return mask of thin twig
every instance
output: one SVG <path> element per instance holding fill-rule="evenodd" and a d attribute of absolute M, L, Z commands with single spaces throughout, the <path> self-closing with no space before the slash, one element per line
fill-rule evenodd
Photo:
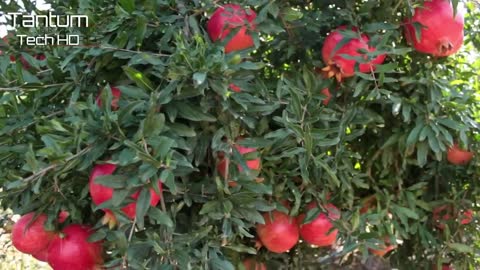
<path fill-rule="evenodd" d="M 133 223 L 131 229 L 129 233 L 128 240 L 128 245 L 131 241 L 133 236 L 133 233 L 135 229 L 137 218 L 135 217 L 133 221 Z M 123 257 L 122 265 L 123 269 L 128 269 L 127 253 Z"/>

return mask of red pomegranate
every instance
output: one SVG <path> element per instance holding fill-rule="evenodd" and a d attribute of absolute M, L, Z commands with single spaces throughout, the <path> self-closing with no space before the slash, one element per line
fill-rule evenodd
<path fill-rule="evenodd" d="M 459 148 L 458 144 L 455 144 L 447 150 L 447 159 L 451 164 L 458 165 L 465 165 L 470 162 L 474 155 L 473 153 Z"/>
<path fill-rule="evenodd" d="M 120 89 L 119 89 L 116 87 L 111 87 L 112 98 L 111 105 L 112 110 L 116 110 L 119 108 L 119 104 L 118 104 L 120 99 L 121 93 Z M 96 98 L 96 102 L 99 107 L 102 107 L 101 93 L 99 93 Z"/>
<path fill-rule="evenodd" d="M 14 247 L 21 252 L 29 254 L 36 254 L 47 248 L 54 236 L 56 236 L 54 232 L 45 230 L 44 225 L 48 217 L 45 214 L 41 214 L 36 217 L 34 212 L 31 212 L 22 216 L 14 225 L 12 229 L 12 236 L 11 240 Z"/>
<path fill-rule="evenodd" d="M 245 162 L 247 166 L 250 170 L 260 170 L 261 164 L 260 165 L 261 161 L 259 157 L 255 159 L 247 160 Z M 240 154 L 243 155 L 257 151 L 257 149 L 255 148 L 244 147 L 240 145 L 236 144 L 235 147 Z M 226 165 L 226 160 L 222 158 L 220 162 L 218 163 L 217 168 L 218 171 L 220 175 L 224 178 L 225 178 L 226 174 L 225 175 Z M 241 165 L 237 165 L 238 170 L 242 173 L 243 169 Z"/>
<path fill-rule="evenodd" d="M 459 4 L 455 18 L 452 3 L 448 0 L 434 0 L 430 1 L 425 1 L 423 7 L 415 8 L 413 17 L 406 21 L 405 35 L 408 42 L 412 43 L 414 48 L 418 51 L 440 57 L 452 55 L 460 49 L 463 43 L 464 31 L 463 33 L 464 23 L 463 8 Z M 419 23 L 423 26 L 420 32 L 420 40 L 417 40 L 413 23 Z"/>
<path fill-rule="evenodd" d="M 328 105 L 330 100 L 331 100 L 331 96 L 332 96 L 328 88 L 324 88 L 321 92 L 322 94 L 326 96 L 326 98 L 322 101 L 323 105 L 327 106 Z"/>
<path fill-rule="evenodd" d="M 322 57 L 324 62 L 327 66 L 322 69 L 324 76 L 328 78 L 336 77 L 337 81 L 342 81 L 343 78 L 351 77 L 354 75 L 356 60 L 344 58 L 342 55 L 348 55 L 354 57 L 359 57 L 361 56 L 367 59 L 366 55 L 360 52 L 361 49 L 370 52 L 376 51 L 376 49 L 368 45 L 369 37 L 365 34 L 359 34 L 359 37 L 351 39 L 337 50 L 335 52 L 336 45 L 344 39 L 344 37 L 340 31 L 341 30 L 351 29 L 353 31 L 357 32 L 357 28 L 354 27 L 340 26 L 326 37 L 322 49 Z M 360 63 L 359 68 L 360 72 L 369 73 L 376 68 L 375 66 L 384 62 L 386 55 L 383 54 L 378 56 L 366 63 Z"/>
<path fill-rule="evenodd" d="M 232 83 L 229 85 L 229 88 L 235 92 L 239 93 L 240 91 L 241 93 L 241 88 L 238 86 Z"/>
<path fill-rule="evenodd" d="M 473 218 L 473 210 L 469 209 L 468 209 L 461 213 L 460 216 L 460 224 L 465 225 L 466 225 L 472 222 Z"/>
<path fill-rule="evenodd" d="M 95 183 L 95 179 L 100 176 L 107 175 L 111 175 L 115 171 L 116 167 L 115 165 L 106 163 L 108 164 L 100 164 L 95 166 L 92 171 L 89 181 L 89 188 L 90 194 L 95 205 L 99 205 L 102 203 L 111 199 L 113 195 L 113 188 L 109 187 L 99 184 Z M 121 209 L 129 218 L 134 219 L 136 214 L 136 201 L 128 204 Z M 107 209 L 103 209 L 105 214 L 104 222 L 112 226 L 116 224 L 116 219 L 111 210 Z M 160 202 L 160 197 L 152 187 L 150 191 L 151 196 L 150 203 L 151 206 L 155 206 Z M 138 191 L 130 196 L 135 200 L 139 197 L 140 191 Z M 163 186 L 159 180 L 159 188 L 161 192 Z"/>
<path fill-rule="evenodd" d="M 88 226 L 76 224 L 71 224 L 64 228 L 62 235 L 54 238 L 48 248 L 48 264 L 55 270 L 88 270 L 101 269 L 101 264 L 103 263 L 102 252 L 102 242 L 88 242 L 87 239 L 94 231 Z"/>
<path fill-rule="evenodd" d="M 333 228 L 332 220 L 336 220 L 340 218 L 340 211 L 332 204 L 328 204 L 324 207 L 327 209 L 327 213 L 320 213 L 314 220 L 309 223 L 303 224 L 302 223 L 305 217 L 305 213 L 298 216 L 298 222 L 300 225 L 300 235 L 307 243 L 318 246 L 331 246 L 336 240 L 338 230 L 329 231 Z M 312 202 L 307 205 L 307 210 L 317 208 L 316 202 Z"/>
<path fill-rule="evenodd" d="M 433 209 L 432 213 L 433 215 L 433 220 L 435 224 L 435 225 L 438 229 L 442 230 L 444 229 L 447 222 L 453 218 L 458 218 L 461 225 L 465 225 L 471 223 L 473 219 L 473 212 L 470 208 L 462 212 L 458 213 L 454 213 L 454 207 L 451 205 L 442 205 Z"/>
<path fill-rule="evenodd" d="M 290 216 L 280 211 L 275 210 L 270 213 L 265 213 L 263 216 L 266 224 L 257 224 L 256 227 L 257 234 L 263 246 L 267 248 L 270 251 L 276 253 L 282 253 L 287 251 L 296 245 L 299 239 L 299 231 L 298 224 L 296 218 Z"/>
<path fill-rule="evenodd" d="M 44 249 L 43 249 L 40 251 L 36 253 L 32 254 L 31 255 L 36 259 L 43 262 L 47 262 L 48 256 L 48 246 Z"/>
<path fill-rule="evenodd" d="M 247 259 L 246 258 L 243 262 L 244 268 L 245 266 L 245 270 L 267 270 L 266 266 L 265 264 L 261 262 L 257 262 L 255 259 L 251 258 Z"/>
<path fill-rule="evenodd" d="M 61 210 L 58 215 L 58 222 L 61 223 L 65 222 L 65 221 L 69 216 L 70 215 L 68 211 L 64 210 Z"/>
<path fill-rule="evenodd" d="M 240 29 L 225 46 L 225 52 L 228 53 L 234 51 L 243 50 L 253 46 L 254 44 L 252 37 L 247 32 L 247 30 L 254 30 L 256 25 L 252 22 L 256 19 L 256 13 L 250 9 L 246 10 L 237 4 L 226 4 L 215 11 L 207 24 L 207 31 L 210 37 L 213 41 L 224 40 L 233 29 L 240 28 Z"/>

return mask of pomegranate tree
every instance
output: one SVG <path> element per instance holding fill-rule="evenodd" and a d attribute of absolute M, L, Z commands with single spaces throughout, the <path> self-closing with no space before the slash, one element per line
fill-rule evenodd
<path fill-rule="evenodd" d="M 276 253 L 282 253 L 287 251 L 291 249 L 298 242 L 299 238 L 299 231 L 298 224 L 296 218 L 290 216 L 284 213 L 277 210 L 271 211 L 273 212 L 263 214 L 265 224 L 257 224 L 256 227 L 257 234 L 263 246 L 267 248 L 270 251 Z"/>
<path fill-rule="evenodd" d="M 44 226 L 47 219 L 47 216 L 44 214 L 40 214 L 35 217 L 35 213 L 31 212 L 22 216 L 14 225 L 12 229 L 12 243 L 15 248 L 20 251 L 24 253 L 31 254 L 37 254 L 38 257 L 42 257 L 41 252 L 47 248 L 55 234 L 54 232 L 45 230 Z"/>
<path fill-rule="evenodd" d="M 111 199 L 113 195 L 113 188 L 109 187 L 96 183 L 95 184 L 95 179 L 100 176 L 107 175 L 111 175 L 116 169 L 116 165 L 107 163 L 96 165 L 92 170 L 89 181 L 89 188 L 90 194 L 95 205 L 99 205 Z M 130 197 L 135 200 L 135 201 L 128 204 L 121 209 L 124 214 L 131 219 L 134 219 L 136 214 L 136 201 L 141 191 L 137 191 Z M 102 209 L 105 213 L 104 222 L 112 226 L 116 224 L 116 219 L 113 213 L 110 209 Z M 160 199 L 160 194 L 159 196 L 152 187 L 150 190 L 151 199 L 150 197 L 150 205 L 155 206 L 159 203 Z M 162 191 L 162 185 L 160 181 L 158 181 L 160 191 Z"/>
<path fill-rule="evenodd" d="M 239 28 L 238 32 L 235 34 L 225 46 L 225 53 L 246 49 L 253 46 L 254 44 L 253 38 L 248 33 L 249 30 L 254 30 L 256 25 L 252 22 L 256 19 L 256 13 L 248 8 L 247 10 L 236 4 L 226 4 L 226 5 L 219 7 L 213 14 L 207 24 L 207 31 L 210 37 L 214 41 L 218 40 L 223 41 L 228 36 L 231 31 L 235 31 Z"/>
<path fill-rule="evenodd" d="M 303 224 L 306 214 L 302 214 L 298 216 L 298 221 L 300 225 L 300 235 L 307 243 L 318 246 L 330 246 L 335 243 L 338 231 L 337 229 L 333 229 L 334 227 L 332 223 L 333 220 L 338 220 L 340 217 L 340 213 L 339 209 L 332 204 L 328 204 L 324 206 L 327 212 L 321 212 L 313 221 Z M 307 210 L 318 209 L 316 202 L 310 202 L 306 208 Z"/>
<path fill-rule="evenodd" d="M 322 56 L 323 60 L 326 65 L 322 70 L 326 78 L 336 77 L 337 81 L 342 81 L 343 78 L 352 77 L 355 71 L 355 65 L 359 63 L 359 71 L 365 73 L 369 73 L 375 70 L 375 66 L 384 62 L 386 55 L 382 54 L 370 59 L 361 51 L 374 52 L 376 49 L 368 44 L 369 42 L 369 37 L 365 34 L 358 33 L 356 26 L 354 27 L 340 26 L 329 34 L 325 40 L 322 49 Z M 337 49 L 336 46 L 346 38 L 341 32 L 343 30 L 351 30 L 357 33 L 358 37 L 353 38 Z M 351 57 L 362 57 L 365 61 L 360 63 L 353 59 L 347 59 L 341 55 L 347 55 Z"/>
<path fill-rule="evenodd" d="M 455 14 L 450 0 L 433 0 L 431 1 L 425 1 L 424 5 L 415 9 L 413 17 L 407 20 L 405 31 L 406 38 L 412 45 L 418 51 L 440 57 L 452 55 L 460 49 L 463 43 L 464 33 L 464 22 L 463 9 L 459 6 Z M 419 23 L 421 27 L 418 39 L 415 31 L 414 23 Z"/>
<path fill-rule="evenodd" d="M 53 239 L 48 249 L 48 256 L 47 260 L 50 266 L 55 270 L 90 270 L 101 269 L 101 264 L 103 263 L 102 252 L 102 242 L 88 242 L 88 237 L 94 232 L 89 226 L 76 224 L 71 224 L 64 228 L 61 234 Z"/>

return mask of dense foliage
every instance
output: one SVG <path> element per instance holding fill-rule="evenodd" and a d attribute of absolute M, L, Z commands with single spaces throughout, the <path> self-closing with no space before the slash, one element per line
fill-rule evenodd
<path fill-rule="evenodd" d="M 240 269 L 243 259 L 253 257 L 271 269 L 325 269 L 343 267 L 426 269 L 449 264 L 459 269 L 474 269 L 480 265 L 479 188 L 480 110 L 479 6 L 472 2 L 466 2 L 464 43 L 460 51 L 448 57 L 434 57 L 415 51 L 404 38 L 405 21 L 423 1 L 279 0 L 239 0 L 235 3 L 256 12 L 254 24 L 246 30 L 253 40 L 253 48 L 225 53 L 224 45 L 240 30 L 232 30 L 223 41 L 213 42 L 207 31 L 208 18 L 227 1 L 207 0 L 61 0 L 50 0 L 55 14 L 87 14 L 90 27 L 64 29 L 18 28 L 1 44 L 0 69 L 0 204 L 20 214 L 35 212 L 47 214 L 46 229 L 59 231 L 74 224 L 85 224 L 95 229 L 90 241 L 102 240 L 104 266 L 120 266 L 137 269 Z M 334 246 L 313 247 L 300 240 L 289 252 L 275 253 L 258 244 L 256 226 L 270 220 L 273 209 L 276 216 L 287 213 L 292 217 L 304 214 L 299 220 L 285 219 L 285 225 L 308 223 L 319 216 L 339 230 Z M 362 33 L 369 36 L 369 44 L 374 50 L 363 50 L 362 55 L 346 58 L 362 63 L 384 54 L 385 60 L 366 72 L 357 63 L 352 77 L 325 76 L 322 49 L 327 34 L 342 25 L 355 26 L 359 30 L 345 29 L 338 47 Z M 18 34 L 41 35 L 46 34 L 79 34 L 83 38 L 81 46 L 19 46 Z M 476 154 L 471 161 L 457 166 L 447 161 L 447 151 L 454 143 Z M 113 189 L 108 199 L 93 203 L 88 179 Z M 90 177 L 94 167 L 106 163 L 115 164 L 112 177 L 102 172 L 94 181 Z M 21 9 L 14 1 L 0 1 L 0 10 L 13 12 Z M 61 210 L 69 212 L 66 222 L 59 222 L 57 218 Z M 392 247 L 383 258 L 374 249 Z M 23 1 L 28 11 L 35 9 L 32 3 Z M 134 209 L 125 210 L 134 201 Z"/>

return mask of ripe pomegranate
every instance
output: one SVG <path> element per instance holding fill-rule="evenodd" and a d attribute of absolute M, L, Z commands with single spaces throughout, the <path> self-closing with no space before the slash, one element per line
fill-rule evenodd
<path fill-rule="evenodd" d="M 243 264 L 245 268 L 245 270 L 267 270 L 266 266 L 264 263 L 258 262 L 254 259 L 252 258 L 248 258 L 250 259 L 245 259 L 243 262 Z"/>
<path fill-rule="evenodd" d="M 113 174 L 116 168 L 116 165 L 110 164 L 99 164 L 94 167 L 90 176 L 89 183 L 89 188 L 90 194 L 95 205 L 99 205 L 102 203 L 111 199 L 113 195 L 113 188 L 109 187 L 99 184 L 95 183 L 95 179 L 100 176 Z M 134 219 L 136 214 L 136 201 L 128 204 L 121 209 L 129 218 Z M 116 219 L 111 210 L 107 209 L 102 209 L 105 213 L 104 222 L 112 226 L 116 224 Z M 155 206 L 160 202 L 160 197 L 151 187 L 150 192 L 151 196 L 150 203 L 151 206 Z M 139 197 L 140 191 L 138 191 L 130 196 L 135 200 Z M 163 186 L 159 180 L 159 188 L 161 192 Z"/>
<path fill-rule="evenodd" d="M 328 78 L 335 77 L 340 82 L 343 78 L 352 77 L 354 74 L 356 61 L 352 59 L 347 59 L 341 56 L 344 55 L 355 57 L 363 56 L 367 60 L 367 56 L 360 52 L 361 49 L 370 52 L 375 51 L 375 48 L 368 46 L 369 38 L 366 34 L 359 34 L 359 38 L 354 38 L 350 40 L 336 51 L 334 51 L 338 43 L 342 41 L 345 38 L 339 30 L 346 30 L 348 26 L 340 26 L 329 34 L 326 38 L 322 48 L 322 56 L 323 60 L 327 66 L 322 69 L 324 76 Z M 366 63 L 360 63 L 359 68 L 360 72 L 369 73 L 376 68 L 375 66 L 384 62 L 386 55 L 383 54 L 378 56 Z M 351 30 L 357 32 L 357 28 L 353 27 L 350 27 Z"/>
<path fill-rule="evenodd" d="M 473 153 L 459 148 L 458 144 L 455 144 L 447 150 L 447 159 L 451 164 L 458 165 L 465 165 L 470 162 L 474 155 Z"/>
<path fill-rule="evenodd" d="M 120 99 L 121 93 L 120 89 L 119 89 L 115 87 L 111 87 L 112 98 L 111 105 L 112 110 L 116 110 L 119 108 L 119 104 L 118 103 Z M 99 93 L 96 98 L 96 100 L 97 106 L 101 107 L 102 106 L 101 93 Z"/>
<path fill-rule="evenodd" d="M 469 209 L 468 209 L 461 213 L 460 218 L 460 224 L 465 225 L 466 225 L 472 222 L 473 218 L 473 210 Z"/>
<path fill-rule="evenodd" d="M 40 251 L 36 253 L 32 254 L 31 255 L 36 259 L 43 262 L 47 262 L 48 258 L 48 246 L 44 249 L 43 249 Z"/>
<path fill-rule="evenodd" d="M 224 40 L 233 29 L 240 28 L 236 34 L 232 37 L 225 47 L 225 52 L 228 53 L 234 51 L 243 50 L 255 45 L 251 36 L 252 35 L 247 34 L 247 30 L 254 30 L 256 25 L 252 22 L 256 19 L 256 13 L 250 9 L 246 10 L 237 4 L 226 4 L 226 5 L 219 7 L 213 14 L 207 24 L 207 31 L 210 37 L 213 41 Z"/>
<path fill-rule="evenodd" d="M 300 235 L 307 243 L 318 246 L 331 246 L 336 240 L 338 230 L 329 231 L 333 228 L 332 220 L 336 220 L 340 218 L 340 211 L 332 204 L 328 204 L 324 207 L 327 209 L 327 213 L 322 212 L 312 221 L 306 224 L 302 224 L 306 214 L 302 214 L 298 216 L 298 222 L 300 225 Z M 307 205 L 307 210 L 317 208 L 316 202 L 312 202 Z"/>
<path fill-rule="evenodd" d="M 463 8 L 459 4 L 455 18 L 452 3 L 448 0 L 434 0 L 430 1 L 425 1 L 423 7 L 415 8 L 413 17 L 407 20 L 405 30 L 405 35 L 408 42 L 413 44 L 413 47 L 418 51 L 440 57 L 452 55 L 460 49 L 463 43 L 464 13 Z M 413 23 L 419 23 L 423 26 L 420 32 L 420 40 L 417 40 Z"/>
<path fill-rule="evenodd" d="M 261 161 L 259 157 L 255 159 L 247 160 L 245 162 L 247 166 L 250 170 L 260 170 L 261 164 L 260 165 Z M 240 154 L 243 155 L 257 151 L 257 149 L 255 148 L 244 147 L 240 145 L 236 144 L 235 147 Z M 224 178 L 225 178 L 226 174 L 226 161 L 223 157 L 218 164 L 217 169 L 220 175 Z M 240 172 L 244 171 L 243 170 L 242 166 L 238 164 L 237 167 Z M 230 165 L 232 164 L 231 162 Z"/>
<path fill-rule="evenodd" d="M 265 213 L 263 216 L 266 224 L 257 224 L 256 227 L 257 234 L 263 246 L 264 246 L 270 251 L 276 253 L 282 253 L 287 251 L 293 247 L 298 242 L 299 238 L 299 231 L 298 224 L 296 218 L 290 216 L 280 211 L 275 210 L 270 213 Z M 272 216 L 272 219 L 269 217 Z"/>
<path fill-rule="evenodd" d="M 235 92 L 239 93 L 240 91 L 241 93 L 241 88 L 238 86 L 232 83 L 229 85 L 229 88 Z"/>
<path fill-rule="evenodd" d="M 70 215 L 68 211 L 64 210 L 61 210 L 58 215 L 58 222 L 61 223 L 65 222 L 65 221 L 68 217 Z"/>
<path fill-rule="evenodd" d="M 76 224 L 72 224 L 65 227 L 61 235 L 54 238 L 48 248 L 48 264 L 55 270 L 88 270 L 101 269 L 100 265 L 103 263 L 102 252 L 102 242 L 94 242 L 92 243 L 87 241 L 88 237 L 93 233 L 92 229 L 88 226 Z"/>
<path fill-rule="evenodd" d="M 323 105 L 327 106 L 328 105 L 330 100 L 331 100 L 331 96 L 332 96 L 328 88 L 324 88 L 321 92 L 322 94 L 326 96 L 326 98 L 322 101 Z"/>
<path fill-rule="evenodd" d="M 36 254 L 43 250 L 47 248 L 55 234 L 54 232 L 45 230 L 44 225 L 48 217 L 44 214 L 41 214 L 34 218 L 35 214 L 34 212 L 30 212 L 30 213 L 23 215 L 14 225 L 12 229 L 12 243 L 15 248 L 21 252 L 29 254 Z"/>

